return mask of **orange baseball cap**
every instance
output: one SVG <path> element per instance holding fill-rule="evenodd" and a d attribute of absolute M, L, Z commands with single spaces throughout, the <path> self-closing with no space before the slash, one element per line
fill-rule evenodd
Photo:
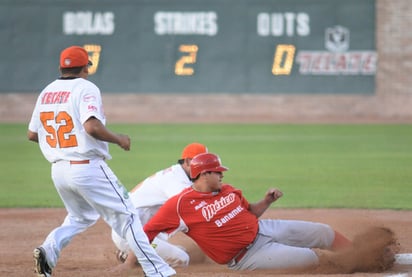
<path fill-rule="evenodd" d="M 196 142 L 194 143 L 189 144 L 183 149 L 181 157 L 183 159 L 189 158 L 191 159 L 197 155 L 203 153 L 207 153 L 208 151 L 207 147 L 204 145 Z"/>
<path fill-rule="evenodd" d="M 61 68 L 65 68 L 82 67 L 88 65 L 92 65 L 91 61 L 89 61 L 89 57 L 87 52 L 83 47 L 77 46 L 70 46 L 62 51 L 60 55 L 60 66 Z"/>

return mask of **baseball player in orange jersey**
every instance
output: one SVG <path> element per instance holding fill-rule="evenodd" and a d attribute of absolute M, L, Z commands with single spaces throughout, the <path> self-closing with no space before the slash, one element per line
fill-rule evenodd
<path fill-rule="evenodd" d="M 137 257 L 146 276 L 170 276 L 176 273 L 165 261 L 160 258 L 150 244 L 143 230 L 138 216 L 129 198 L 126 190 L 108 166 L 105 160 L 111 159 L 107 143 L 115 143 L 128 152 L 130 148 L 130 138 L 126 135 L 113 133 L 105 127 L 106 119 L 104 115 L 100 89 L 87 79 L 90 62 L 86 50 L 78 46 L 71 46 L 62 51 L 60 57 L 60 65 L 61 77 L 49 84 L 39 95 L 28 128 L 28 139 L 38 143 L 44 156 L 51 164 L 51 171 L 52 179 L 67 211 L 67 215 L 62 225 L 53 230 L 42 244 L 33 250 L 36 276 L 46 277 L 52 275 L 52 270 L 56 265 L 62 250 L 71 240 L 74 236 L 84 231 L 98 220 L 100 216 L 122 237 L 127 240 L 128 244 Z"/>
<path fill-rule="evenodd" d="M 193 157 L 199 154 L 208 152 L 207 147 L 200 143 L 194 142 L 185 146 L 177 163 L 165 169 L 159 171 L 144 180 L 131 190 L 129 194 L 131 201 L 138 211 L 142 224 L 145 224 L 169 198 L 177 194 L 186 188 L 192 185 L 189 175 L 190 173 L 190 163 Z M 171 267 L 188 266 L 190 258 L 187 252 L 180 247 L 172 244 L 168 242 L 168 236 L 164 234 L 160 234 L 152 241 L 156 251 Z M 133 267 L 136 259 L 132 257 L 127 261 L 128 253 L 130 249 L 126 241 L 119 236 L 113 229 L 112 232 L 112 239 L 119 250 L 117 256 L 120 261 L 128 263 L 128 267 Z"/>
<path fill-rule="evenodd" d="M 258 219 L 271 204 L 282 196 L 282 192 L 277 189 L 270 189 L 262 200 L 253 204 L 248 202 L 243 196 L 241 191 L 228 184 L 222 184 L 223 172 L 229 170 L 222 165 L 219 156 L 209 153 L 196 155 L 191 162 L 190 176 L 194 182 L 193 185 L 167 201 L 151 219 L 144 225 L 144 229 L 151 242 L 160 231 L 172 234 L 178 231 L 182 231 L 196 242 L 206 255 L 219 264 L 226 264 L 230 268 L 235 270 L 280 269 L 299 268 L 318 264 L 320 258 L 312 248 L 329 249 L 334 250 L 348 248 L 352 242 L 326 224 L 302 221 L 286 220 Z"/>

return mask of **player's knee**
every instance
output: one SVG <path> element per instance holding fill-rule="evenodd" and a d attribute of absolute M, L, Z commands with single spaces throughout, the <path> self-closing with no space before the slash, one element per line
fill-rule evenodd
<path fill-rule="evenodd" d="M 335 235 L 335 233 L 333 229 L 329 225 L 320 223 L 314 223 L 316 227 L 314 228 L 315 232 L 313 233 L 314 237 L 312 239 L 314 244 L 309 246 L 323 249 L 329 249 L 331 246 L 333 242 Z"/>
<path fill-rule="evenodd" d="M 97 217 L 92 217 L 88 218 L 84 217 L 83 218 L 79 218 L 72 216 L 67 216 L 64 221 L 63 225 L 69 225 L 76 226 L 78 229 L 85 230 L 96 223 L 98 219 L 98 215 Z"/>
<path fill-rule="evenodd" d="M 190 260 L 190 256 L 182 246 L 174 245 L 168 243 L 160 240 L 157 240 L 158 244 L 159 243 L 155 249 L 159 256 L 163 258 L 171 267 L 184 267 L 189 265 Z"/>
<path fill-rule="evenodd" d="M 189 265 L 190 260 L 190 256 L 184 251 L 180 252 L 177 254 L 176 252 L 174 256 L 171 256 L 166 259 L 166 262 L 172 267 L 185 267 Z"/>
<path fill-rule="evenodd" d="M 188 266 L 190 261 L 190 257 L 188 253 L 184 251 L 182 251 L 182 253 L 180 257 L 180 263 L 182 267 Z"/>

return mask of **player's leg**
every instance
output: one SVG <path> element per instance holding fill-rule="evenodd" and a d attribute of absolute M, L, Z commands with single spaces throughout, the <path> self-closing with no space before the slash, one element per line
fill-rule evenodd
<path fill-rule="evenodd" d="M 100 161 L 95 165 L 98 172 L 94 174 L 93 191 L 87 190 L 83 191 L 88 200 L 115 232 L 126 240 L 129 246 L 136 256 L 146 275 L 151 276 L 170 276 L 175 274 L 175 271 L 163 260 L 159 256 L 150 244 L 146 235 L 143 230 L 142 225 L 134 207 L 128 197 L 127 191 L 104 161 Z"/>
<path fill-rule="evenodd" d="M 277 220 L 265 219 L 263 220 L 259 220 L 259 233 L 269 236 L 276 242 L 291 246 L 311 248 L 332 249 L 333 246 L 338 247 L 342 247 L 351 242 L 339 233 L 335 232 L 329 225 L 320 223 L 306 221 L 292 220 Z M 335 242 L 335 238 L 340 241 Z"/>
<path fill-rule="evenodd" d="M 117 250 L 115 254 L 116 258 L 119 262 L 123 263 L 127 260 L 128 255 L 131 250 L 126 240 L 118 235 L 113 229 L 112 231 L 112 235 L 111 235 L 113 243 L 114 243 L 117 248 Z M 143 208 L 136 208 L 137 213 L 140 219 L 142 225 L 144 225 L 154 214 L 158 209 L 158 207 L 154 208 L 149 207 L 145 207 Z"/>
<path fill-rule="evenodd" d="M 274 242 L 272 238 L 259 234 L 253 245 L 240 260 L 236 263 L 229 264 L 229 268 L 239 270 L 275 269 L 277 270 L 288 269 L 298 269 L 315 266 L 319 263 L 319 259 L 316 253 L 312 249 L 308 248 L 285 245 L 280 243 Z"/>
<path fill-rule="evenodd" d="M 88 220 L 83 218 L 84 219 L 79 220 L 72 215 L 68 214 L 65 219 L 62 225 L 56 228 L 48 235 L 46 239 L 41 246 L 46 252 L 47 260 L 48 263 L 51 268 L 55 267 L 60 256 L 62 249 L 69 244 L 73 237 L 82 232 L 95 223 L 97 219 L 92 219 Z M 100 217 L 96 213 L 97 218 Z"/>
<path fill-rule="evenodd" d="M 167 263 L 172 267 L 184 267 L 189 265 L 190 258 L 187 252 L 181 247 L 170 243 L 165 239 L 157 237 L 153 240 L 152 245 L 155 249 L 156 253 Z M 116 257 L 120 262 L 124 263 L 128 255 L 130 248 L 126 240 L 121 238 L 113 229 L 111 235 L 113 241 L 117 248 Z"/>
<path fill-rule="evenodd" d="M 189 265 L 190 258 L 188 254 L 183 248 L 176 245 L 174 245 L 170 243 L 166 240 L 157 237 L 153 240 L 152 244 L 155 248 L 156 251 L 162 259 L 164 259 L 170 266 L 175 267 L 184 267 Z"/>
<path fill-rule="evenodd" d="M 138 259 L 140 265 L 147 276 L 170 276 L 176 274 L 173 268 L 170 267 L 156 252 L 149 242 L 147 237 L 144 232 L 138 217 L 134 215 L 131 223 L 126 230 L 125 237 L 131 249 L 134 253 Z"/>
<path fill-rule="evenodd" d="M 72 239 L 76 235 L 82 232 L 95 223 L 99 219 L 99 214 L 74 190 L 68 182 L 67 175 L 70 174 L 70 166 L 69 162 L 62 161 L 52 165 L 52 178 L 57 191 L 68 213 L 61 226 L 58 227 L 51 231 L 40 247 L 42 248 L 44 257 L 49 267 L 54 268 L 57 263 L 62 250 Z"/>
<path fill-rule="evenodd" d="M 115 245 L 117 249 L 116 254 L 116 258 L 119 262 L 124 263 L 127 258 L 130 248 L 128 245 L 127 241 L 121 237 L 113 230 L 112 230 L 111 234 L 112 240 Z"/>
<path fill-rule="evenodd" d="M 334 244 L 336 233 L 329 225 L 318 223 L 304 221 L 288 220 L 276 220 L 266 219 L 264 220 L 259 220 L 259 234 L 252 247 L 247 251 L 245 256 L 236 264 L 231 266 L 236 269 L 260 269 L 271 268 L 280 269 L 299 268 L 317 265 L 319 262 L 319 256 L 311 248 L 331 249 Z M 343 236 L 337 238 L 341 240 Z"/>

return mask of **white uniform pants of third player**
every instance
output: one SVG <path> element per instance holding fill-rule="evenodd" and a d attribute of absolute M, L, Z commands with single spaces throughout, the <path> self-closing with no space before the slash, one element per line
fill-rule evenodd
<path fill-rule="evenodd" d="M 286 220 L 275 220 L 265 219 L 259 221 L 259 232 L 254 242 L 250 245 L 248 250 L 244 256 L 238 263 L 231 261 L 228 265 L 229 268 L 237 270 L 276 269 L 283 269 L 309 266 L 318 264 L 319 258 L 311 248 L 327 249 L 332 245 L 334 238 L 334 232 L 332 228 L 325 224 L 304 221 Z"/>
<path fill-rule="evenodd" d="M 128 198 L 127 192 L 104 160 L 96 159 L 87 164 L 72 164 L 68 161 L 60 161 L 52 164 L 52 178 L 56 188 L 66 208 L 68 213 L 62 225 L 53 230 L 42 245 L 46 252 L 47 262 L 51 267 L 55 267 L 62 249 L 69 243 L 74 236 L 84 231 L 98 220 L 100 215 L 110 227 L 126 239 L 129 245 L 138 258 L 141 265 L 147 276 L 167 276 L 174 275 L 175 271 L 161 259 L 150 245 L 146 236 L 142 229 L 141 223 L 132 204 Z"/>
<path fill-rule="evenodd" d="M 167 263 L 172 267 L 183 267 L 188 266 L 190 261 L 190 257 L 186 251 L 180 246 L 174 245 L 168 242 L 168 234 L 161 233 L 157 236 L 156 236 L 152 243 L 154 247 L 157 254 Z M 141 221 L 143 225 L 152 217 L 159 208 L 160 207 L 151 207 L 149 208 L 138 208 L 137 211 L 139 215 Z M 117 233 L 112 230 L 112 239 L 117 248 L 124 253 L 129 253 L 130 249 L 126 240 L 122 239 Z"/>

